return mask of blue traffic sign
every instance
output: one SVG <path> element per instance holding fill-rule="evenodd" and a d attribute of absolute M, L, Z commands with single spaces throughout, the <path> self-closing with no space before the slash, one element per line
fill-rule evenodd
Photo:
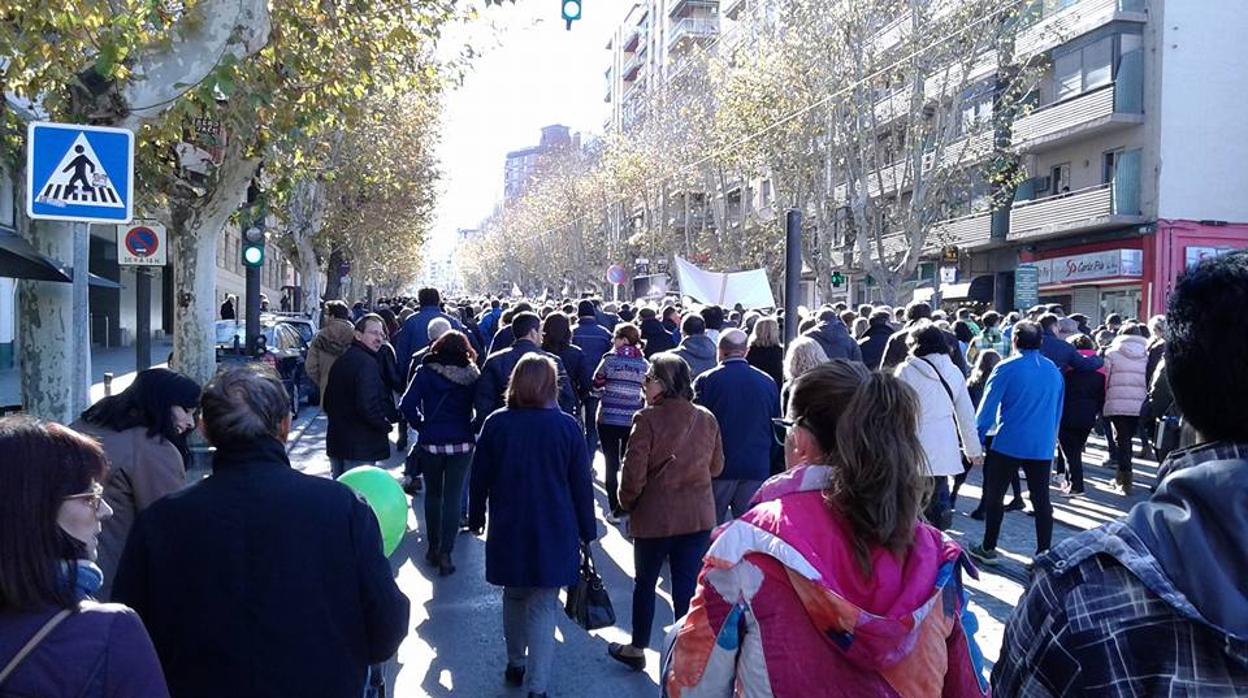
<path fill-rule="evenodd" d="M 26 210 L 31 219 L 105 223 L 127 223 L 132 219 L 134 170 L 134 135 L 125 129 L 34 121 L 28 126 Z"/>

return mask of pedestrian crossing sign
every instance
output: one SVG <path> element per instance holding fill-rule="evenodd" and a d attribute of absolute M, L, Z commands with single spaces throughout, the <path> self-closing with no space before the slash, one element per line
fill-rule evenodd
<path fill-rule="evenodd" d="M 35 121 L 28 126 L 27 153 L 27 214 L 34 219 L 105 223 L 127 223 L 132 219 L 134 167 L 134 137 L 131 131 L 123 129 Z"/>

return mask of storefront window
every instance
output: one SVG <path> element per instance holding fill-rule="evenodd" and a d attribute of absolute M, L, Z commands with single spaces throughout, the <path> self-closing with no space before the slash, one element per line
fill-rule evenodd
<path fill-rule="evenodd" d="M 1125 319 L 1139 318 L 1139 314 L 1142 297 L 1142 292 L 1140 288 L 1135 288 L 1108 290 L 1101 292 L 1101 318 L 1107 317 L 1110 313 L 1117 313 Z"/>

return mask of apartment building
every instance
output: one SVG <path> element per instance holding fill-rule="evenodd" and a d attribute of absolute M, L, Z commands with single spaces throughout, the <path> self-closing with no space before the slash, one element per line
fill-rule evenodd
<path fill-rule="evenodd" d="M 510 152 L 505 155 L 504 178 L 504 202 L 509 203 L 522 196 L 529 184 L 540 171 L 544 158 L 551 154 L 570 147 L 579 147 L 579 134 L 572 134 L 567 126 L 556 124 L 541 128 L 541 137 L 538 145 Z"/>
<path fill-rule="evenodd" d="M 612 105 L 609 130 L 628 130 L 636 124 L 653 105 L 653 96 L 680 67 L 682 58 L 697 47 L 705 47 L 716 41 L 720 33 L 719 0 L 647 0 L 632 6 L 605 46 L 612 56 L 604 77 L 606 84 L 605 101 Z"/>

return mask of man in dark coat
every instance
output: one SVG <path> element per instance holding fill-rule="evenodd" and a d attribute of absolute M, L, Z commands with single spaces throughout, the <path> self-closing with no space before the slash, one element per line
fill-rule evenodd
<path fill-rule="evenodd" d="M 716 367 L 717 349 L 716 344 L 705 334 L 706 328 L 703 318 L 697 314 L 689 314 L 682 321 L 682 332 L 683 338 L 678 346 L 668 353 L 678 356 L 684 360 L 689 367 L 691 376 L 694 379 Z"/>
<path fill-rule="evenodd" d="M 491 353 L 495 353 L 511 347 L 516 340 L 517 336 L 511 322 L 505 322 L 498 330 L 491 341 Z M 512 312 L 512 319 L 514 322 L 514 316 L 523 312 L 532 312 L 532 306 L 526 302 L 519 302 Z M 502 318 L 506 320 L 506 313 Z"/>
<path fill-rule="evenodd" d="M 804 334 L 817 341 L 829 359 L 844 359 L 854 361 L 863 361 L 862 354 L 860 347 L 849 334 L 847 329 L 835 310 L 827 309 L 819 313 L 819 324 Z"/>
<path fill-rule="evenodd" d="M 456 331 L 464 329 L 459 320 L 441 311 L 441 300 L 439 290 L 432 288 L 421 288 L 418 293 L 419 310 L 405 322 L 398 336 L 396 354 L 401 375 L 409 375 L 412 357 L 415 353 L 428 346 L 430 342 L 427 330 L 429 322 L 436 317 L 445 318 Z"/>
<path fill-rule="evenodd" d="M 905 308 L 906 325 L 902 329 L 894 333 L 888 342 L 879 369 L 891 372 L 894 368 L 905 360 L 908 354 L 907 338 L 912 327 L 922 320 L 930 320 L 932 313 L 931 307 L 928 303 L 920 301 L 914 301 Z M 957 338 L 952 332 L 942 331 L 948 345 L 950 356 L 954 363 L 964 375 L 969 375 L 970 371 L 966 363 Z"/>
<path fill-rule="evenodd" d="M 206 387 L 202 399 L 204 433 L 215 450 L 212 476 L 154 503 L 138 517 L 120 562 L 112 597 L 138 611 L 160 657 L 171 694 L 183 698 L 234 696 L 362 696 L 369 666 L 391 657 L 408 631 L 409 603 L 394 581 L 374 512 L 347 487 L 327 479 L 306 475 L 291 467 L 284 445 L 290 430 L 289 398 L 279 379 L 266 367 L 252 365 L 225 370 Z"/>
<path fill-rule="evenodd" d="M 620 316 L 612 312 L 608 312 L 603 309 L 601 301 L 596 298 L 593 302 L 595 310 L 595 317 L 598 324 L 609 332 L 613 331 L 615 327 L 620 321 Z"/>
<path fill-rule="evenodd" d="M 399 417 L 391 391 L 383 381 L 377 354 L 385 340 L 384 322 L 380 316 L 369 314 L 357 322 L 354 344 L 332 365 L 322 399 L 322 406 L 328 418 L 326 442 L 334 478 L 353 467 L 385 460 L 390 456 L 389 433 Z"/>
<path fill-rule="evenodd" d="M 497 351 L 487 359 L 476 387 L 474 428 L 478 433 L 486 418 L 494 411 L 504 406 L 504 397 L 512 371 L 523 355 L 533 352 L 541 352 L 556 362 L 559 385 L 559 406 L 565 413 L 576 415 L 576 399 L 569 375 L 561 359 L 557 356 L 541 350 L 539 344 L 541 339 L 540 320 L 536 314 L 531 312 L 518 312 L 510 325 L 517 338 L 509 348 Z"/>
<path fill-rule="evenodd" d="M 1043 334 L 1043 341 L 1040 351 L 1041 355 L 1053 362 L 1061 371 L 1072 370 L 1083 372 L 1095 371 L 1101 368 L 1103 364 L 1102 358 L 1095 356 L 1084 356 L 1071 344 L 1058 336 L 1060 318 L 1056 315 L 1050 313 L 1042 316 L 1039 321 Z"/>
<path fill-rule="evenodd" d="M 572 334 L 572 343 L 581 349 L 592 371 L 606 354 L 612 350 L 612 333 L 597 322 L 596 316 L 597 310 L 592 301 L 582 300 L 578 305 L 578 320 Z M 582 419 L 588 451 L 592 455 L 600 445 L 597 430 L 597 413 L 599 402 L 598 398 L 587 395 L 582 403 L 583 414 Z"/>
<path fill-rule="evenodd" d="M 771 452 L 774 440 L 772 419 L 780 416 L 779 391 L 775 381 L 765 373 L 749 365 L 744 358 L 748 348 L 748 337 L 738 328 L 723 331 L 718 348 L 720 363 L 718 367 L 698 377 L 693 384 L 694 402 L 708 409 L 715 415 L 723 442 L 724 466 L 722 473 L 712 482 L 718 523 L 728 521 L 730 508 L 734 518 L 743 514 L 755 492 L 770 475 Z"/>
<path fill-rule="evenodd" d="M 870 315 L 868 328 L 858 342 L 861 352 L 863 364 L 872 368 L 879 366 L 893 331 L 890 322 L 892 315 L 887 311 L 875 311 Z"/>

